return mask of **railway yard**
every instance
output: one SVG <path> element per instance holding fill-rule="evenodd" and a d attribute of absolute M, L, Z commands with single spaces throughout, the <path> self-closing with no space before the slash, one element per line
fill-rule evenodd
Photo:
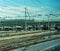
<path fill-rule="evenodd" d="M 59 40 L 60 36 L 60 32 L 59 32 L 55 30 L 52 31 L 48 30 L 38 30 L 34 31 L 24 31 L 18 32 L 20 31 L 16 32 L 12 31 L 14 32 L 11 31 L 3 31 L 5 32 L 1 31 L 0 34 L 0 51 L 9 51 L 9 50 L 18 48 L 25 47 L 36 44 L 41 43 L 47 41 L 54 40 L 52 39 L 57 39 L 58 38 Z"/>

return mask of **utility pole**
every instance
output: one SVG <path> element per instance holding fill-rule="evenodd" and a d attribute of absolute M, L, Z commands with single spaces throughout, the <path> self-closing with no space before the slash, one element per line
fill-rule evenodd
<path fill-rule="evenodd" d="M 47 19 L 47 25 L 49 31 L 49 20 L 50 16 L 48 15 L 44 15 L 47 16 L 48 21 Z"/>
<path fill-rule="evenodd" d="M 0 31 L 2 31 L 2 27 L 1 16 L 0 19 L 0 25 L 1 29 L 0 27 L 1 30 Z"/>
<path fill-rule="evenodd" d="M 17 32 L 18 20 L 17 15 L 15 21 L 16 21 L 15 28 L 14 25 L 13 26 L 13 31 L 15 29 L 16 33 Z"/>
<path fill-rule="evenodd" d="M 25 32 L 27 29 L 27 14 L 26 16 L 27 11 L 26 13 L 27 8 L 25 8 Z"/>
<path fill-rule="evenodd" d="M 49 29 L 49 15 L 48 17 L 48 31 Z"/>

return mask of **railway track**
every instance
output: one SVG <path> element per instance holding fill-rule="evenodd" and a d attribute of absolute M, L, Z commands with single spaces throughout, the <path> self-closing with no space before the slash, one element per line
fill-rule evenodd
<path fill-rule="evenodd" d="M 15 38 L 20 38 L 27 37 L 40 35 L 42 36 L 45 35 L 43 36 L 48 35 L 55 34 L 57 32 L 55 31 L 40 31 L 42 32 L 38 31 L 40 32 L 33 32 L 29 33 L 31 32 L 24 34 L 17 34 L 16 32 L 16 35 L 12 35 L 11 37 L 11 35 L 5 36 L 0 37 L 0 40 L 3 40 Z"/>
<path fill-rule="evenodd" d="M 47 32 L 45 30 L 42 31 L 42 30 L 37 30 L 37 31 L 23 31 L 23 32 L 0 32 L 0 37 L 19 36 L 20 35 L 34 34 L 34 33 L 36 34 L 36 33 Z M 55 32 L 56 33 L 57 31 L 49 31 L 49 32 Z M 47 31 L 48 32 L 48 31 Z"/>
<path fill-rule="evenodd" d="M 60 36 L 59 34 L 56 38 L 56 36 L 53 38 L 51 38 L 53 37 L 49 35 L 55 35 L 56 31 L 47 31 L 39 32 L 40 31 L 32 33 L 21 35 L 17 35 L 4 37 L 0 37 L 0 50 L 3 51 L 7 51 L 11 49 L 22 47 L 35 44 L 45 42 L 43 41 L 47 41 L 58 38 L 60 38 Z M 48 38 L 45 38 L 45 36 L 48 36 Z"/>

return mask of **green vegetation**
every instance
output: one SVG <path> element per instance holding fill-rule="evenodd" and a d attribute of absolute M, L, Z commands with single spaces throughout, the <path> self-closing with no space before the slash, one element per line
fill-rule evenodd
<path fill-rule="evenodd" d="M 47 24 L 49 22 L 40 22 L 32 20 L 27 20 L 21 19 L 15 20 L 17 19 L 13 20 L 4 20 L 0 21 L 0 26 L 11 26 L 15 25 L 13 26 L 18 25 L 24 26 L 25 24 L 25 20 L 27 23 L 27 25 L 34 25 L 43 24 Z M 55 21 L 57 22 L 51 22 L 49 23 L 54 23 L 59 24 L 60 22 L 60 21 Z"/>

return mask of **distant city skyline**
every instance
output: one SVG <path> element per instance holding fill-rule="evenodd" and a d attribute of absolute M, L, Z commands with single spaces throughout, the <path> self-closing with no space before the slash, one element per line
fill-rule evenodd
<path fill-rule="evenodd" d="M 53 13 L 58 14 L 60 14 L 60 0 L 0 0 L 0 17 L 3 17 L 1 18 L 8 16 L 6 17 L 11 17 L 13 19 L 20 16 L 23 16 L 19 18 L 24 19 L 24 17 L 23 17 L 25 13 L 24 14 L 25 10 L 24 8 L 26 7 L 28 9 L 29 15 L 35 15 L 40 14 L 45 15 L 43 14 L 48 14 L 52 13 L 53 15 Z M 45 16 L 40 16 L 36 16 L 35 19 L 40 20 L 42 21 L 43 17 L 44 17 L 45 20 L 47 20 L 47 17 Z M 53 20 L 60 20 L 60 15 L 56 16 L 58 17 L 52 16 L 49 17 L 53 18 L 51 17 L 56 18 Z M 38 17 L 38 18 L 37 19 L 37 17 Z"/>

